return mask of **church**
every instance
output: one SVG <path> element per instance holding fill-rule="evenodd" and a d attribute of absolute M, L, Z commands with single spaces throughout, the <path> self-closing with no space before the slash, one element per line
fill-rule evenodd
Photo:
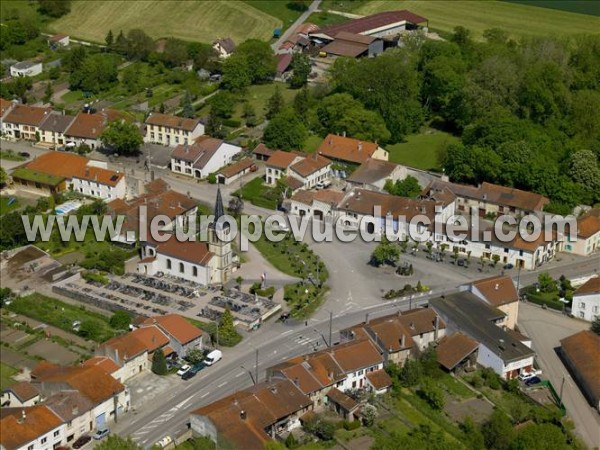
<path fill-rule="evenodd" d="M 151 239 L 141 242 L 141 259 L 137 266 L 138 272 L 145 275 L 153 276 L 160 272 L 167 275 L 206 285 L 224 284 L 229 280 L 234 269 L 231 239 L 227 236 L 230 231 L 228 224 L 221 225 L 217 223 L 218 219 L 225 215 L 220 188 L 217 193 L 214 211 L 214 220 L 208 225 L 208 241 L 179 241 L 174 235 L 164 242 L 158 242 Z"/>

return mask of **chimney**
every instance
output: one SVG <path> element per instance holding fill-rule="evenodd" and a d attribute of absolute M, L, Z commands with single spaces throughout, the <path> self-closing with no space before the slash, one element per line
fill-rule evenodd
<path fill-rule="evenodd" d="M 369 324 L 369 314 L 368 311 L 365 315 L 365 324 Z"/>
<path fill-rule="evenodd" d="M 18 421 L 19 424 L 23 424 L 26 420 L 26 413 L 24 409 L 23 408 L 21 417 Z"/>
<path fill-rule="evenodd" d="M 331 146 L 333 145 L 333 142 L 331 138 L 330 138 L 328 142 L 328 145 Z"/>
<path fill-rule="evenodd" d="M 241 410 L 240 413 L 240 418 L 241 420 L 245 420 L 247 416 L 246 412 L 245 410 Z"/>
<path fill-rule="evenodd" d="M 400 344 L 402 349 L 405 348 L 406 340 L 406 336 L 403 334 L 402 333 Z"/>
<path fill-rule="evenodd" d="M 343 131 L 343 137 L 346 137 L 346 131 Z"/>
<path fill-rule="evenodd" d="M 495 290 L 499 290 L 499 283 L 496 283 L 495 286 L 494 290 L 495 288 Z"/>
<path fill-rule="evenodd" d="M 79 408 L 76 406 L 75 405 L 72 409 L 72 415 L 74 416 L 78 416 L 79 414 Z"/>
<path fill-rule="evenodd" d="M 88 177 L 90 176 L 90 171 L 88 167 L 86 167 L 85 172 L 85 176 Z"/>
<path fill-rule="evenodd" d="M 328 377 L 331 381 L 332 380 L 334 379 L 334 375 L 333 371 L 329 371 L 328 373 Z"/>
<path fill-rule="evenodd" d="M 297 386 L 295 387 L 299 387 L 299 378 L 297 377 L 295 377 L 293 381 L 293 383 Z"/>
<path fill-rule="evenodd" d="M 277 387 L 278 386 L 274 385 L 270 387 L 270 389 L 273 394 L 277 394 Z"/>
<path fill-rule="evenodd" d="M 362 141 L 361 143 L 360 141 L 358 144 L 358 150 L 359 152 L 362 151 L 363 145 Z"/>
<path fill-rule="evenodd" d="M 410 322 L 410 329 L 414 330 L 415 328 L 414 322 Z"/>

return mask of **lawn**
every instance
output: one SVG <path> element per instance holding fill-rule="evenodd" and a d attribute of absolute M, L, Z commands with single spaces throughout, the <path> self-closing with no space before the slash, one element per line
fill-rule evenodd
<path fill-rule="evenodd" d="M 315 12 L 310 15 L 307 22 L 317 25 L 322 28 L 332 25 L 348 22 L 350 19 L 346 17 L 336 14 L 332 14 L 325 12 Z"/>
<path fill-rule="evenodd" d="M 14 198 L 11 196 L 7 196 L 9 197 L 0 197 L 0 215 L 3 215 L 19 207 L 20 205 L 19 199 L 15 197 L 15 199 L 11 205 L 8 204 L 10 198 Z"/>
<path fill-rule="evenodd" d="M 231 37 L 237 44 L 249 38 L 269 39 L 274 29 L 281 26 L 281 20 L 243 2 L 237 1 L 163 1 L 159 0 L 129 1 L 119 0 L 107 2 L 94 0 L 90 1 L 72 1 L 71 12 L 65 16 L 51 23 L 50 27 L 53 31 L 69 33 L 71 36 L 97 42 L 103 43 L 107 32 L 112 29 L 115 34 L 122 30 L 126 32 L 134 28 L 141 28 L 153 38 L 176 37 L 184 40 L 209 42 L 222 37 Z"/>
<path fill-rule="evenodd" d="M 266 107 L 269 99 L 278 87 L 286 103 L 290 103 L 298 92 L 298 90 L 290 89 L 287 84 L 274 82 L 272 83 L 257 85 L 253 85 L 248 88 L 244 97 L 252 106 L 260 122 L 262 122 L 265 118 Z M 235 113 L 233 118 L 241 118 L 243 107 L 240 102 L 238 106 L 236 115 Z"/>
<path fill-rule="evenodd" d="M 424 132 L 419 134 L 411 135 L 406 138 L 406 142 L 387 146 L 384 147 L 389 151 L 389 159 L 393 162 L 424 170 L 440 170 L 437 154 L 440 149 L 447 145 L 458 142 L 459 139 L 448 133 L 432 129 L 428 129 Z"/>
<path fill-rule="evenodd" d="M 273 210 L 276 209 L 280 193 L 274 188 L 265 185 L 262 177 L 257 177 L 244 185 L 233 194 L 235 195 L 239 195 L 243 201 L 248 201 L 257 206 Z"/>
<path fill-rule="evenodd" d="M 15 382 L 11 377 L 18 373 L 18 370 L 4 363 L 0 363 L 0 390 L 3 390 Z"/>
<path fill-rule="evenodd" d="M 83 336 L 98 342 L 104 342 L 116 334 L 115 330 L 110 326 L 108 317 L 102 314 L 86 310 L 83 306 L 79 307 L 59 300 L 36 293 L 23 297 L 17 298 L 7 307 L 11 311 L 38 320 L 57 327 L 68 332 L 73 332 L 72 327 L 72 323 L 77 320 L 81 322 L 81 331 L 85 330 L 88 326 L 85 322 L 89 323 L 89 328 L 91 332 L 89 336 Z"/>
<path fill-rule="evenodd" d="M 302 14 L 302 10 L 290 8 L 295 3 L 282 0 L 281 1 L 265 0 L 242 0 L 247 4 L 269 15 L 281 20 L 283 29 L 287 28 Z"/>
<path fill-rule="evenodd" d="M 515 36 L 545 36 L 568 35 L 600 32 L 600 17 L 526 5 L 491 0 L 485 1 L 442 0 L 438 1 L 385 1 L 378 0 L 363 4 L 355 13 L 366 15 L 384 11 L 407 9 L 428 19 L 430 27 L 435 30 L 450 32 L 457 26 L 462 26 L 469 29 L 474 33 L 476 38 L 481 38 L 483 31 L 494 27 L 503 29 Z"/>

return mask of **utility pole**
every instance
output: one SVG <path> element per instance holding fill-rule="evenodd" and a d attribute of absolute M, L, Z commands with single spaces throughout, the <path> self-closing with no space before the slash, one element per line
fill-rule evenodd
<path fill-rule="evenodd" d="M 518 263 L 519 265 L 518 269 L 517 282 L 517 293 L 519 300 L 520 298 L 520 279 L 521 267 L 520 263 Z"/>
<path fill-rule="evenodd" d="M 560 403 L 559 407 L 564 407 L 563 398 L 563 391 L 565 380 L 565 376 L 563 375 L 561 384 L 560 393 Z"/>
<path fill-rule="evenodd" d="M 258 384 L 258 365 L 259 351 L 257 347 L 255 354 L 256 357 L 255 362 L 255 385 Z"/>
<path fill-rule="evenodd" d="M 216 344 L 215 348 L 218 348 L 219 346 L 219 324 L 217 320 L 216 325 Z"/>
<path fill-rule="evenodd" d="M 329 327 L 329 346 L 331 349 L 332 345 L 332 324 L 333 314 L 330 310 Z"/>

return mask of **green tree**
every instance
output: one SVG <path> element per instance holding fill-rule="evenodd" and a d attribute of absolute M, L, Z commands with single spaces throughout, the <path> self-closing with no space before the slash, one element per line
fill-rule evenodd
<path fill-rule="evenodd" d="M 8 176 L 4 168 L 2 167 L 0 167 L 0 186 L 4 186 L 7 182 L 8 178 Z"/>
<path fill-rule="evenodd" d="M 268 81 L 274 76 L 276 72 L 277 60 L 269 43 L 261 40 L 253 39 L 249 39 L 238 46 L 234 54 L 227 59 L 240 58 L 245 60 L 250 79 L 252 84 L 256 84 Z"/>
<path fill-rule="evenodd" d="M 52 84 L 49 82 L 45 84 L 47 85 L 46 86 L 43 99 L 44 103 L 48 103 L 50 102 L 52 98 L 53 92 Z"/>
<path fill-rule="evenodd" d="M 377 246 L 373 252 L 371 256 L 370 262 L 372 265 L 379 266 L 385 264 L 395 265 L 400 258 L 400 247 L 393 242 L 388 241 L 386 237 L 384 236 L 381 242 Z"/>
<path fill-rule="evenodd" d="M 258 125 L 258 121 L 255 110 L 251 103 L 247 101 L 244 105 L 243 116 L 248 127 L 254 127 Z"/>
<path fill-rule="evenodd" d="M 409 175 L 403 180 L 397 180 L 395 183 L 391 180 L 387 180 L 384 186 L 384 190 L 393 195 L 404 197 L 416 198 L 420 194 L 422 190 L 416 178 Z"/>
<path fill-rule="evenodd" d="M 126 57 L 131 60 L 137 59 L 142 60 L 146 60 L 150 54 L 156 48 L 153 39 L 146 34 L 142 29 L 132 29 L 127 34 L 127 45 L 125 53 Z"/>
<path fill-rule="evenodd" d="M 410 386 L 414 386 L 419 382 L 423 375 L 423 370 L 420 361 L 411 359 L 407 359 L 404 365 L 400 371 L 400 375 L 399 380 L 402 385 L 410 387 Z"/>
<path fill-rule="evenodd" d="M 463 432 L 465 436 L 465 442 L 468 448 L 472 450 L 485 450 L 485 441 L 482 433 L 479 427 L 473 420 L 470 416 L 467 416 L 462 423 L 460 427 Z"/>
<path fill-rule="evenodd" d="M 370 404 L 366 404 L 361 410 L 362 421 L 365 427 L 369 427 L 373 426 L 378 415 L 378 412 L 376 407 Z"/>
<path fill-rule="evenodd" d="M 114 43 L 114 36 L 112 30 L 109 30 L 105 38 L 105 43 L 108 48 L 111 49 Z"/>
<path fill-rule="evenodd" d="M 116 434 L 111 434 L 99 444 L 95 446 L 95 449 L 100 450 L 142 450 L 143 448 L 134 442 L 130 437 L 126 438 L 123 438 Z"/>
<path fill-rule="evenodd" d="M 222 139 L 226 136 L 226 132 L 223 126 L 222 120 L 211 108 L 205 126 L 205 133 L 210 136 L 216 138 Z"/>
<path fill-rule="evenodd" d="M 143 139 L 137 126 L 124 120 L 120 119 L 109 123 L 101 135 L 100 138 L 103 144 L 111 148 L 112 150 L 121 155 L 135 155 L 139 153 L 139 148 L 143 143 Z"/>
<path fill-rule="evenodd" d="M 308 55 L 303 53 L 294 53 L 292 57 L 291 66 L 293 73 L 289 81 L 291 88 L 296 89 L 306 86 L 311 69 L 310 61 Z"/>
<path fill-rule="evenodd" d="M 266 108 L 266 113 L 265 115 L 267 119 L 271 119 L 281 112 L 285 105 L 284 101 L 283 96 L 280 91 L 279 86 L 277 86 L 274 92 L 268 100 Z"/>
<path fill-rule="evenodd" d="M 293 105 L 295 111 L 305 124 L 309 123 L 308 122 L 308 113 L 311 106 L 311 99 L 309 91 L 306 86 L 298 92 L 294 98 Z"/>
<path fill-rule="evenodd" d="M 141 82 L 140 69 L 135 64 L 126 68 L 123 72 L 121 80 L 122 84 L 125 86 L 129 93 L 133 94 L 139 92 L 140 88 L 140 80 Z"/>
<path fill-rule="evenodd" d="M 538 282 L 539 288 L 541 292 L 549 293 L 557 291 L 557 281 L 552 278 L 548 272 L 541 272 L 538 277 Z"/>
<path fill-rule="evenodd" d="M 97 324 L 91 320 L 83 320 L 80 325 L 78 332 L 79 335 L 87 339 L 94 340 L 98 340 L 99 330 Z"/>
<path fill-rule="evenodd" d="M 233 317 L 230 310 L 227 307 L 221 316 L 219 323 L 219 338 L 224 342 L 235 339 L 239 336 L 236 329 L 235 329 Z"/>
<path fill-rule="evenodd" d="M 187 360 L 192 364 L 196 364 L 200 362 L 204 359 L 204 354 L 201 350 L 197 348 L 192 348 L 194 349 L 189 350 L 186 356 Z"/>
<path fill-rule="evenodd" d="M 252 83 L 252 78 L 246 58 L 235 54 L 227 58 L 222 67 L 222 84 L 223 88 L 233 91 L 241 91 L 248 87 Z"/>
<path fill-rule="evenodd" d="M 109 322 L 112 328 L 119 330 L 125 330 L 129 329 L 129 326 L 131 322 L 131 316 L 128 312 L 121 310 L 117 310 L 111 317 Z"/>
<path fill-rule="evenodd" d="M 195 110 L 192 101 L 192 97 L 190 92 L 186 91 L 182 99 L 182 111 L 181 115 L 184 117 L 189 118 L 194 118 L 195 116 Z"/>
<path fill-rule="evenodd" d="M 39 10 L 42 14 L 55 18 L 61 17 L 69 13 L 71 8 L 71 0 L 38 0 Z"/>
<path fill-rule="evenodd" d="M 115 40 L 114 45 L 114 50 L 118 53 L 122 55 L 126 55 L 128 49 L 129 43 L 127 38 L 124 34 L 122 30 L 121 29 Z"/>
<path fill-rule="evenodd" d="M 165 43 L 164 50 L 161 56 L 162 61 L 164 62 L 167 67 L 177 67 L 183 65 L 189 57 L 188 52 L 188 48 L 187 44 L 183 41 L 179 39 L 173 38 L 168 38 Z"/>
<path fill-rule="evenodd" d="M 69 79 L 70 89 L 79 89 L 90 92 L 97 93 L 108 89 L 118 81 L 117 59 L 115 55 L 107 54 L 94 54 L 86 57 L 82 63 L 80 68 L 72 72 Z"/>
<path fill-rule="evenodd" d="M 487 449 L 504 450 L 509 449 L 514 438 L 514 431 L 512 423 L 506 414 L 502 411 L 498 409 L 495 409 L 490 418 L 482 427 L 482 433 L 484 437 L 485 445 Z"/>
<path fill-rule="evenodd" d="M 209 102 L 211 106 L 211 111 L 219 117 L 222 118 L 230 118 L 234 112 L 236 104 L 234 96 L 230 92 L 224 91 L 220 91 L 209 99 Z"/>
<path fill-rule="evenodd" d="M 166 375 L 168 372 L 168 370 L 165 356 L 161 348 L 154 351 L 151 370 L 154 374 L 161 375 Z"/>
<path fill-rule="evenodd" d="M 419 394 L 433 409 L 438 410 L 443 409 L 445 403 L 445 399 L 443 391 L 429 378 L 427 378 L 422 381 L 420 391 L 419 389 Z"/>
<path fill-rule="evenodd" d="M 581 150 L 576 152 L 571 156 L 570 165 L 570 175 L 572 179 L 582 187 L 582 189 L 589 193 L 588 203 L 592 204 L 600 200 L 600 169 L 598 165 L 598 157 L 590 150 Z"/>
<path fill-rule="evenodd" d="M 504 30 L 497 28 L 492 28 L 490 29 L 484 30 L 483 35 L 484 39 L 489 43 L 494 44 L 499 44 L 503 45 L 507 42 L 509 37 L 508 33 Z"/>
<path fill-rule="evenodd" d="M 590 327 L 590 330 L 595 333 L 599 335 L 600 335 L 600 315 L 597 315 L 593 320 Z"/>
<path fill-rule="evenodd" d="M 559 450 L 573 448 L 567 442 L 566 436 L 559 427 L 551 423 L 543 423 L 541 424 L 529 424 L 518 431 L 515 439 L 511 447 L 517 449 L 537 448 L 541 449 L 548 448 Z"/>
<path fill-rule="evenodd" d="M 300 119 L 291 108 L 287 108 L 270 120 L 264 131 L 263 138 L 264 143 L 270 148 L 277 148 L 285 150 L 301 149 L 305 141 L 308 136 L 308 132 L 305 126 Z"/>
<path fill-rule="evenodd" d="M 3 307 L 6 301 L 12 298 L 13 294 L 11 289 L 6 287 L 4 288 L 0 288 L 0 307 Z"/>

